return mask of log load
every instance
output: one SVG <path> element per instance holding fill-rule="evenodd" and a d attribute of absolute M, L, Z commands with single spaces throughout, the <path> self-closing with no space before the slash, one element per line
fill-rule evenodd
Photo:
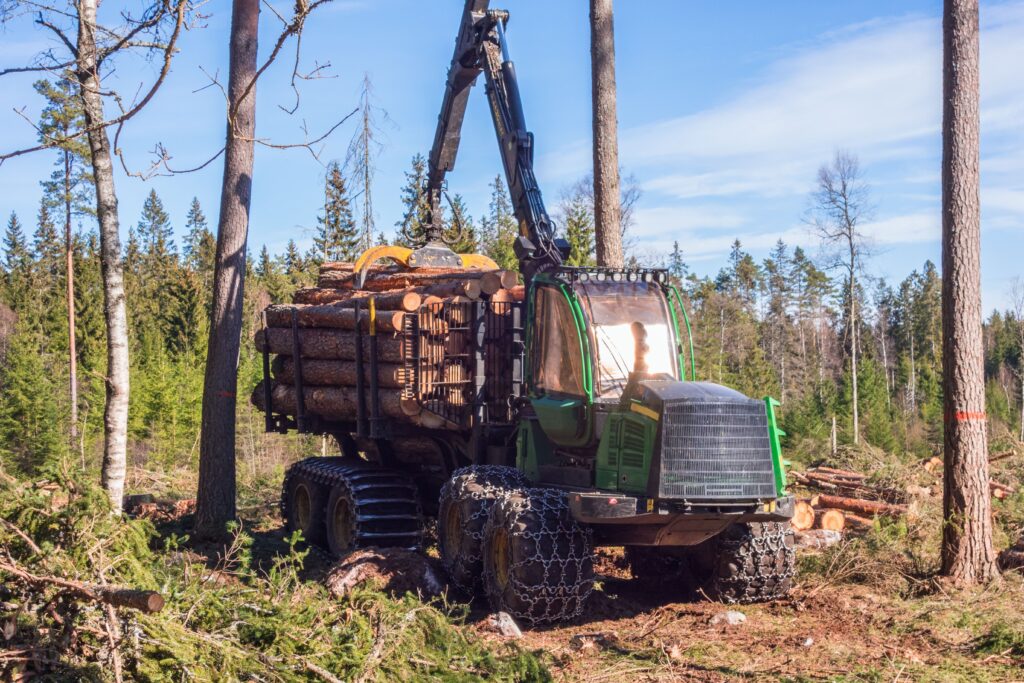
<path fill-rule="evenodd" d="M 253 337 L 257 350 L 272 355 L 269 370 L 271 412 L 295 416 L 297 405 L 296 351 L 301 357 L 304 414 L 325 420 L 347 422 L 356 419 L 357 385 L 362 385 L 368 411 L 372 410 L 371 383 L 377 382 L 382 416 L 432 429 L 461 428 L 439 416 L 437 412 L 458 420 L 459 409 L 469 405 L 473 378 L 468 361 L 472 346 L 471 324 L 476 311 L 473 302 L 483 302 L 487 310 L 503 314 L 511 311 L 510 304 L 526 298 L 517 273 L 506 270 L 425 268 L 409 271 L 394 267 L 375 267 L 368 272 L 364 286 L 358 289 L 352 263 L 325 263 L 321 268 L 317 287 L 296 291 L 291 305 L 270 305 L 263 314 L 264 328 Z M 500 315 L 489 317 L 487 351 L 502 351 L 493 335 L 505 340 L 501 332 L 512 320 Z M 376 377 L 370 363 L 369 310 L 371 299 L 375 309 L 376 333 Z M 252 402 L 264 411 L 266 398 L 262 384 L 253 393 Z M 357 344 L 361 336 L 363 375 L 358 377 Z"/>

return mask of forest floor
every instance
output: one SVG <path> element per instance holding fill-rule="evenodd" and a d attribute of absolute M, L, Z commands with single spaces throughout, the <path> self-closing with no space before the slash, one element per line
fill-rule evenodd
<path fill-rule="evenodd" d="M 1024 576 L 1008 572 L 999 584 L 969 592 L 954 591 L 936 578 L 916 578 L 906 562 L 914 551 L 905 531 L 878 528 L 867 537 L 853 537 L 824 552 L 801 551 L 797 584 L 789 599 L 767 604 L 729 606 L 699 598 L 672 586 L 654 586 L 632 578 L 621 548 L 600 548 L 595 566 L 599 581 L 583 615 L 569 624 L 528 629 L 514 642 L 496 633 L 487 623 L 490 611 L 482 601 L 473 602 L 457 626 L 497 650 L 512 644 L 537 654 L 555 680 L 580 681 L 954 681 L 1024 681 Z M 269 499 L 251 525 L 254 559 L 266 563 L 287 548 L 280 520 Z M 302 578 L 319 583 L 332 564 L 324 555 L 315 553 L 307 557 Z M 711 625 L 712 617 L 728 610 L 740 611 L 747 619 L 739 625 Z"/>
<path fill-rule="evenodd" d="M 117 642 L 127 680 L 158 681 L 196 680 L 349 681 L 427 680 L 704 681 L 1024 681 L 1024 576 L 1012 572 L 985 589 L 957 592 L 934 576 L 939 546 L 938 501 L 933 496 L 912 520 L 889 521 L 822 551 L 800 553 L 796 586 L 787 599 L 767 604 L 728 606 L 689 595 L 673 585 L 651 585 L 632 578 L 620 548 L 598 550 L 597 584 L 584 614 L 571 623 L 525 630 L 520 638 L 501 637 L 489 624 L 490 609 L 480 601 L 468 604 L 454 591 L 431 600 L 362 588 L 343 598 L 332 597 L 322 584 L 333 563 L 322 552 L 295 553 L 276 508 L 281 464 L 240 485 L 240 532 L 231 548 L 188 540 L 191 523 L 187 506 L 148 522 L 114 523 L 87 491 L 53 483 L 0 481 L 0 541 L 6 557 L 39 575 L 62 576 L 160 590 L 168 604 L 158 615 L 124 614 L 119 631 L 101 610 L 76 608 L 73 602 L 57 601 L 52 588 L 0 583 L 0 680 L 27 680 L 46 671 L 60 680 L 110 680 L 111 642 Z M 170 499 L 193 489 L 194 482 L 135 470 L 131 476 L 134 489 Z M 1019 493 L 996 504 L 1000 548 L 1024 518 L 1024 494 Z M 1000 466 L 1002 478 L 1020 485 L 1024 468 L 1017 460 Z M 740 611 L 746 620 L 736 625 L 714 625 L 712 618 L 728 610 Z"/>

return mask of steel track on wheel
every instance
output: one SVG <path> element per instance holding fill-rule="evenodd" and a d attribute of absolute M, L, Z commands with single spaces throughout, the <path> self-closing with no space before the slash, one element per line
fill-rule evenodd
<path fill-rule="evenodd" d="M 416 484 L 406 475 L 394 470 L 342 457 L 315 457 L 297 462 L 287 469 L 282 488 L 281 507 L 282 518 L 288 519 L 289 513 L 286 493 L 290 479 L 300 474 L 322 487 L 326 496 L 337 487 L 350 506 L 349 527 L 353 549 L 373 546 L 415 548 L 421 544 L 423 531 L 423 517 Z"/>

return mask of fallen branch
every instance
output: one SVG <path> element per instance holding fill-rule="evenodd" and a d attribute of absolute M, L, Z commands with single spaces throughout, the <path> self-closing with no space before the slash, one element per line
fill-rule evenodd
<path fill-rule="evenodd" d="M 165 601 L 161 595 L 154 591 L 94 585 L 51 576 L 35 575 L 8 561 L 0 560 L 0 571 L 4 571 L 24 582 L 38 587 L 53 586 L 72 594 L 81 599 L 117 607 L 133 609 L 147 613 L 157 613 L 163 608 Z"/>

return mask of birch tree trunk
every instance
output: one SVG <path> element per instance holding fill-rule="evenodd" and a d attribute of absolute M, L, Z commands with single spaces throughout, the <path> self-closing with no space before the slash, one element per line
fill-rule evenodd
<path fill-rule="evenodd" d="M 595 237 L 597 262 L 599 266 L 621 268 L 623 264 L 620 187 L 617 132 L 615 57 L 612 0 L 591 0 L 590 19 L 591 35 L 593 143 Z"/>
<path fill-rule="evenodd" d="M 104 417 L 104 450 L 102 468 L 102 482 L 115 512 L 121 513 L 126 464 L 129 393 L 129 359 L 127 321 L 123 280 L 117 201 L 110 145 L 106 127 L 101 126 L 104 116 L 95 34 L 97 22 L 96 16 L 98 0 L 78 0 L 78 23 L 76 76 L 83 100 L 84 118 L 91 154 L 95 185 L 97 216 L 100 232 L 101 268 L 104 291 L 104 312 L 107 336 L 107 358 L 106 397 Z"/>
<path fill-rule="evenodd" d="M 998 574 L 992 542 L 991 500 L 989 490 L 980 276 L 979 114 L 979 32 L 977 0 L 945 0 L 944 11 L 942 218 L 943 262 L 942 295 L 944 428 L 944 517 L 941 572 L 963 587 L 993 580 Z"/>
<path fill-rule="evenodd" d="M 196 534 L 201 537 L 219 537 L 225 533 L 227 523 L 235 518 L 236 473 L 235 446 L 237 371 L 242 321 L 247 237 L 254 156 L 255 114 L 255 93 L 259 0 L 233 0 L 230 42 L 228 115 L 211 318 L 203 396 L 199 478 L 195 524 Z"/>

